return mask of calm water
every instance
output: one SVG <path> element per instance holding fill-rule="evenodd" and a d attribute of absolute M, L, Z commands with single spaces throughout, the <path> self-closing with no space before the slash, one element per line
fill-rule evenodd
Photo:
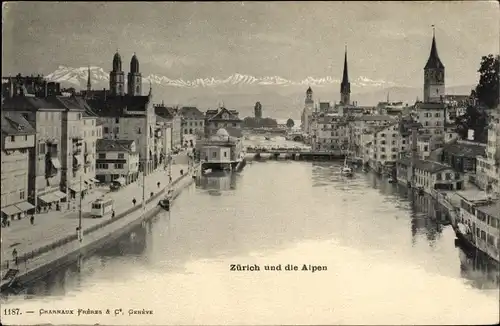
<path fill-rule="evenodd" d="M 33 316 L 23 316 L 23 323 L 38 322 L 100 324 L 409 324 L 473 324 L 498 322 L 499 315 L 498 271 L 477 257 L 467 255 L 454 244 L 454 234 L 450 227 L 436 224 L 396 186 L 380 180 L 370 174 L 359 173 L 352 179 L 343 179 L 338 173 L 340 165 L 282 161 L 248 164 L 242 174 L 207 177 L 191 187 L 177 199 L 170 213 L 163 212 L 150 223 L 121 238 L 109 248 L 104 248 L 91 257 L 36 283 L 28 289 L 29 297 L 16 296 L 1 308 L 13 307 L 37 311 Z M 84 316 L 38 315 L 38 309 L 79 309 L 111 309 L 111 315 Z M 230 272 L 230 264 L 260 265 L 261 271 Z M 299 271 L 264 271 L 264 265 L 278 265 L 299 265 Z M 301 271 L 303 264 L 326 266 L 326 271 Z M 128 315 L 128 309 L 153 310 L 153 315 Z M 3 323 L 19 323 L 22 319 L 4 317 Z M 125 314 L 114 316 L 114 309 L 122 308 Z"/>

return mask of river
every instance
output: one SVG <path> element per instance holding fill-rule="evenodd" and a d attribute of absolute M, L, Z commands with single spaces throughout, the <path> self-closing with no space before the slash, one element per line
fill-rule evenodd
<path fill-rule="evenodd" d="M 339 174 L 340 163 L 320 163 L 281 161 L 249 163 L 241 174 L 208 176 L 186 190 L 175 202 L 170 212 L 162 212 L 150 223 L 124 236 L 109 247 L 101 249 L 94 255 L 29 286 L 25 295 L 12 297 L 1 309 L 13 307 L 36 311 L 31 315 L 3 317 L 6 324 L 51 322 L 58 324 L 80 323 L 85 324 L 278 324 L 463 324 L 494 323 L 499 320 L 498 270 L 473 256 L 467 257 L 462 249 L 456 247 L 451 227 L 438 224 L 421 212 L 408 198 L 403 188 L 380 180 L 373 174 L 358 173 L 351 179 L 344 179 Z M 103 315 L 39 315 L 39 309 L 79 309 L 102 309 Z M 230 264 L 258 265 L 261 271 L 230 271 Z M 146 315 L 129 315 L 129 309 L 153 311 Z M 322 271 L 302 271 L 304 265 L 322 266 Z M 282 271 L 265 271 L 264 266 L 281 264 Z M 297 266 L 298 271 L 285 271 L 286 265 Z"/>

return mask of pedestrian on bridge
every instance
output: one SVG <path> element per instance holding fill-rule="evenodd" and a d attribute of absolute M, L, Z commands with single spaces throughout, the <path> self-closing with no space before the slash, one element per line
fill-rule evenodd
<path fill-rule="evenodd" d="M 134 197 L 132 201 L 134 206 L 135 206 L 137 201 L 136 200 Z"/>

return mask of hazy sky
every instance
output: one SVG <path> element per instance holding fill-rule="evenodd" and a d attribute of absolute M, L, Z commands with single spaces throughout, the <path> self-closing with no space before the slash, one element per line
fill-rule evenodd
<path fill-rule="evenodd" d="M 119 48 L 125 72 L 129 70 L 130 59 L 135 51 L 139 58 L 143 75 L 155 73 L 173 78 L 224 77 L 237 72 L 257 76 L 276 75 L 291 79 L 330 76 L 341 79 L 344 45 L 348 44 L 350 78 L 365 76 L 372 79 L 382 79 L 408 85 L 421 85 L 423 77 L 422 70 L 429 54 L 432 31 L 431 25 L 435 23 L 438 51 L 446 69 L 447 85 L 474 84 L 477 79 L 477 71 L 482 54 L 499 53 L 499 7 L 497 1 L 431 2 L 312 2 L 281 2 L 145 3 L 92 2 L 66 3 L 32 2 L 4 3 L 3 18 L 3 75 L 11 73 L 50 73 L 60 65 L 75 67 L 96 65 L 110 71 L 113 54 Z"/>

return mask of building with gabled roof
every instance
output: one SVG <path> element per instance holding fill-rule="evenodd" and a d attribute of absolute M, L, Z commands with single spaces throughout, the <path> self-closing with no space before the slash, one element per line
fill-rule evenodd
<path fill-rule="evenodd" d="M 207 110 L 205 114 L 205 137 L 208 138 L 216 134 L 219 129 L 222 128 L 226 129 L 230 136 L 235 137 L 242 137 L 242 132 L 241 127 L 242 121 L 239 117 L 238 111 L 234 110 L 229 110 L 223 107 L 217 109 Z"/>
<path fill-rule="evenodd" d="M 107 183 L 114 181 L 119 183 L 122 185 L 126 185 L 137 180 L 139 172 L 139 150 L 138 150 L 134 140 L 112 139 L 98 139 L 96 145 L 96 151 L 97 155 L 96 164 L 96 177 L 100 182 Z"/>
<path fill-rule="evenodd" d="M 1 112 L 1 146 L 2 150 L 1 157 L 1 203 L 2 221 L 8 220 L 19 219 L 25 216 L 26 212 L 36 207 L 28 201 L 28 196 L 30 192 L 29 183 L 29 176 L 30 166 L 36 163 L 29 160 L 30 154 L 34 150 L 36 131 L 26 119 L 18 112 L 11 112 L 7 113 Z"/>

